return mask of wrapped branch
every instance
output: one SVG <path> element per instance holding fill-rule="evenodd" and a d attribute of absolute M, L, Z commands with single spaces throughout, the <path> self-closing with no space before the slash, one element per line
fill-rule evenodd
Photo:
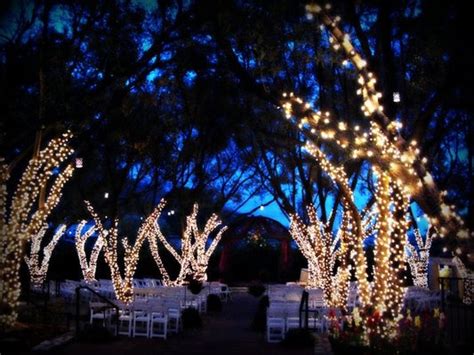
<path fill-rule="evenodd" d="M 75 234 L 75 244 L 84 280 L 89 283 L 95 280 L 95 276 L 98 258 L 101 251 L 103 247 L 103 240 L 102 235 L 103 234 L 99 233 L 91 252 L 89 261 L 88 263 L 85 247 L 87 240 L 96 232 L 96 228 L 94 227 L 89 228 L 84 234 L 83 230 L 87 223 L 87 221 L 81 221 L 77 227 Z"/>
<path fill-rule="evenodd" d="M 348 223 L 347 210 L 343 215 L 339 231 L 334 236 L 329 229 L 329 226 L 321 222 L 317 216 L 314 206 L 307 206 L 307 211 L 309 222 L 308 226 L 304 224 L 299 216 L 295 215 L 290 215 L 290 233 L 308 262 L 309 278 L 308 286 L 322 288 L 325 302 L 328 306 L 341 306 L 345 307 L 347 299 L 347 290 L 350 273 L 344 272 L 339 268 L 334 274 L 336 261 L 341 260 L 345 257 L 344 253 L 348 252 L 347 245 L 341 246 L 346 243 L 349 223 Z"/>
<path fill-rule="evenodd" d="M 31 238 L 36 238 L 45 224 L 48 217 L 60 200 L 63 188 L 72 175 L 75 167 L 71 164 L 61 168 L 62 164 L 72 155 L 73 151 L 69 146 L 69 142 L 72 137 L 72 133 L 68 132 L 58 138 L 54 139 L 30 161 L 22 174 L 14 192 L 9 207 L 8 205 L 6 184 L 9 178 L 9 167 L 0 160 L 0 207 L 1 213 L 0 226 L 1 230 L 0 239 L 0 298 L 4 312 L 0 316 L 0 327 L 8 327 L 13 325 L 17 318 L 17 311 L 20 288 L 19 270 L 21 261 L 24 259 L 25 245 Z M 38 205 L 41 191 L 45 191 L 45 202 Z M 56 179 L 52 179 L 56 169 L 60 169 Z"/>
<path fill-rule="evenodd" d="M 205 225 L 203 230 L 198 229 L 197 219 L 199 208 L 195 203 L 191 215 L 186 217 L 186 226 L 182 237 L 180 254 L 171 246 L 162 233 L 156 220 L 154 224 L 154 233 L 149 237 L 150 244 L 154 258 L 163 276 L 164 283 L 168 285 L 181 285 L 188 276 L 196 280 L 203 281 L 206 279 L 206 274 L 209 260 L 227 228 L 226 226 L 222 227 L 214 238 L 208 249 L 206 251 L 206 244 L 210 236 L 222 223 L 216 214 L 211 215 Z M 156 237 L 174 257 L 180 265 L 180 270 L 178 276 L 174 281 L 170 280 L 169 276 L 159 256 Z"/>
<path fill-rule="evenodd" d="M 52 252 L 59 240 L 66 230 L 66 225 L 61 225 L 54 234 L 53 237 L 43 250 L 42 262 L 39 261 L 39 256 L 41 249 L 41 244 L 48 227 L 46 224 L 38 233 L 31 238 L 31 246 L 29 255 L 24 258 L 29 270 L 31 283 L 36 286 L 42 285 L 46 277 Z"/>
<path fill-rule="evenodd" d="M 420 287 L 428 289 L 428 268 L 431 244 L 434 237 L 436 237 L 436 228 L 430 225 L 427 230 L 424 239 L 420 231 L 417 227 L 412 228 L 415 236 L 415 240 L 416 246 L 412 245 L 407 237 L 405 248 L 406 248 L 407 260 L 409 264 L 414 285 Z"/>

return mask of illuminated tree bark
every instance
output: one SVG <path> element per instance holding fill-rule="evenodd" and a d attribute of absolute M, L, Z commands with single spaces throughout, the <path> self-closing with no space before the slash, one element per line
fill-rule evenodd
<path fill-rule="evenodd" d="M 409 242 L 408 238 L 406 239 L 407 257 L 414 285 L 423 288 L 428 289 L 428 268 L 431 244 L 434 236 L 435 238 L 435 229 L 431 226 L 429 226 L 425 236 L 425 240 L 423 240 L 420 230 L 416 226 L 413 230 L 415 235 L 416 243 L 416 248 Z"/>
<path fill-rule="evenodd" d="M 93 235 L 96 230 L 95 226 L 90 228 L 83 234 L 82 232 L 87 222 L 82 220 L 76 228 L 75 237 L 75 244 L 84 280 L 89 283 L 90 282 L 95 281 L 95 276 L 98 258 L 101 251 L 103 247 L 103 241 L 102 234 L 99 234 L 95 242 L 91 252 L 90 258 L 88 263 L 85 247 L 87 240 Z"/>
<path fill-rule="evenodd" d="M 139 229 L 133 247 L 129 244 L 127 238 L 121 239 L 124 250 L 124 267 L 123 276 L 119 266 L 118 253 L 118 219 L 115 219 L 112 228 L 105 229 L 98 215 L 88 201 L 85 201 L 88 210 L 94 220 L 96 226 L 104 245 L 105 260 L 109 267 L 113 285 L 117 298 L 124 303 L 128 304 L 133 301 L 133 279 L 139 259 L 139 252 L 144 242 L 148 237 L 151 232 L 152 224 L 160 215 L 165 203 L 161 201 Z"/>
<path fill-rule="evenodd" d="M 347 260 L 345 253 L 349 250 L 345 244 L 348 239 L 348 225 L 347 210 L 344 211 L 341 224 L 337 234 L 334 236 L 327 224 L 323 224 L 319 219 L 313 206 L 308 206 L 307 211 L 309 222 L 308 226 L 304 224 L 299 216 L 295 215 L 290 215 L 290 232 L 302 253 L 308 261 L 309 280 L 308 287 L 319 287 L 323 289 L 324 299 L 326 305 L 334 307 L 338 306 L 342 307 L 346 307 L 347 300 L 348 284 L 350 276 L 345 260 Z M 336 261 L 341 261 L 341 266 L 334 272 Z"/>
<path fill-rule="evenodd" d="M 48 227 L 47 225 L 44 225 L 39 232 L 31 237 L 31 246 L 29 254 L 24 258 L 29 270 L 31 284 L 38 286 L 42 285 L 46 277 L 52 252 L 66 229 L 66 225 L 61 225 L 55 232 L 51 241 L 47 244 L 43 250 L 43 257 L 41 263 L 39 260 L 39 256 L 41 249 L 41 244 Z"/>
<path fill-rule="evenodd" d="M 171 246 L 162 233 L 158 223 L 154 223 L 154 237 L 150 237 L 150 244 L 154 258 L 163 275 L 165 275 L 163 279 L 166 285 L 181 285 L 189 277 L 195 280 L 202 281 L 206 280 L 206 273 L 210 257 L 215 250 L 223 234 L 227 230 L 226 226 L 222 227 L 216 235 L 208 249 L 206 251 L 206 244 L 209 237 L 222 223 L 216 214 L 211 215 L 205 225 L 203 230 L 199 229 L 197 223 L 197 217 L 199 209 L 197 204 L 194 204 L 192 214 L 186 217 L 186 226 L 181 241 L 181 249 L 179 253 Z M 156 237 L 160 241 L 176 260 L 180 265 L 180 270 L 178 276 L 174 281 L 170 280 L 169 276 L 161 261 L 156 242 Z"/>
<path fill-rule="evenodd" d="M 0 317 L 0 328 L 11 327 L 17 319 L 17 310 L 20 293 L 20 285 L 19 270 L 21 261 L 24 257 L 26 244 L 32 236 L 36 236 L 45 224 L 48 217 L 53 209 L 60 201 L 62 189 L 71 176 L 74 170 L 74 166 L 70 164 L 60 170 L 59 174 L 53 179 L 54 173 L 71 155 L 74 151 L 68 145 L 72 135 L 68 132 L 57 138 L 50 141 L 46 148 L 40 151 L 36 157 L 30 160 L 17 185 L 9 206 L 7 208 L 7 193 L 6 184 L 9 178 L 9 167 L 0 160 L 0 184 L 1 188 L 0 201 L 0 232 L 0 298 L 2 305 L 2 313 Z M 41 189 L 46 191 L 44 204 L 38 208 L 38 201 Z M 46 189 L 50 183 L 50 189 Z"/>
<path fill-rule="evenodd" d="M 399 125 L 384 114 L 384 107 L 378 102 L 382 94 L 375 89 L 376 80 L 373 74 L 367 68 L 367 63 L 356 50 L 350 40 L 350 36 L 344 33 L 338 26 L 339 18 L 333 19 L 328 13 L 327 9 L 315 3 L 306 7 L 309 14 L 315 14 L 331 34 L 331 43 L 334 50 L 342 50 L 349 61 L 353 63 L 359 74 L 358 82 L 360 86 L 358 94 L 362 96 L 363 102 L 362 110 L 372 124 L 376 126 L 385 140 L 387 140 L 387 144 L 371 144 L 366 148 L 371 149 L 372 154 L 366 158 L 373 164 L 379 166 L 384 170 L 390 170 L 393 180 L 399 180 L 401 185 L 409 192 L 411 198 L 415 200 L 430 217 L 432 225 L 439 228 L 440 235 L 454 235 L 461 238 L 469 238 L 469 232 L 464 226 L 464 222 L 454 210 L 455 209 L 445 203 L 443 194 L 439 191 L 429 172 L 425 168 L 426 159 L 418 156 L 419 152 L 416 141 L 406 142 L 398 131 Z"/>

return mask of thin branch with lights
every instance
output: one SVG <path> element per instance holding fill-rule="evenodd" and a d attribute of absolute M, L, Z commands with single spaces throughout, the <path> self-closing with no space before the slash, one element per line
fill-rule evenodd
<path fill-rule="evenodd" d="M 212 214 L 205 224 L 204 228 L 200 230 L 197 223 L 197 217 L 199 210 L 198 204 L 194 204 L 192 214 L 186 217 L 186 224 L 181 241 L 180 254 L 175 250 L 166 239 L 161 231 L 157 220 L 153 223 L 154 231 L 153 236 L 150 236 L 150 244 L 154 258 L 164 277 L 164 283 L 168 285 L 182 285 L 188 277 L 199 281 L 203 281 L 207 278 L 206 274 L 210 257 L 213 253 L 227 228 L 225 225 L 218 231 L 208 249 L 206 251 L 206 244 L 209 238 L 217 229 L 222 223 L 216 214 Z M 180 265 L 180 270 L 176 280 L 170 280 L 167 272 L 163 273 L 162 269 L 165 269 L 159 256 L 156 238 L 162 243 L 165 249 L 169 251 Z"/>
<path fill-rule="evenodd" d="M 430 225 L 427 229 L 423 239 L 422 234 L 416 226 L 413 227 L 413 233 L 415 237 L 415 246 L 411 244 L 408 238 L 406 240 L 407 262 L 408 261 L 414 285 L 423 288 L 428 289 L 428 268 L 430 252 L 432 241 L 432 239 L 436 237 L 436 228 Z"/>
<path fill-rule="evenodd" d="M 66 230 L 66 225 L 60 225 L 58 229 L 55 232 L 50 242 L 46 245 L 42 251 L 43 256 L 41 262 L 39 259 L 41 249 L 41 245 L 47 230 L 49 226 L 45 225 L 37 234 L 31 237 L 31 245 L 29 255 L 26 255 L 24 259 L 28 267 L 30 276 L 30 282 L 35 286 L 40 286 L 44 283 L 47 273 L 52 252 L 59 241 L 59 240 Z"/>
<path fill-rule="evenodd" d="M 308 287 L 313 288 L 323 288 L 324 301 L 327 306 L 336 307 L 345 307 L 347 302 L 348 289 L 348 285 L 350 274 L 345 266 L 341 267 L 334 273 L 336 261 L 342 262 L 348 249 L 344 244 L 347 243 L 349 231 L 349 220 L 347 210 L 344 211 L 341 222 L 336 235 L 331 232 L 328 225 L 321 222 L 314 207 L 315 206 L 307 206 L 307 213 L 309 222 L 306 226 L 298 215 L 290 215 L 290 233 L 308 262 L 308 268 L 309 274 Z"/>
<path fill-rule="evenodd" d="M 103 241 L 102 234 L 98 232 L 98 235 L 95 241 L 91 252 L 89 261 L 88 262 L 85 247 L 87 240 L 95 233 L 96 229 L 94 226 L 90 227 L 84 234 L 83 231 L 84 227 L 87 225 L 87 221 L 81 221 L 78 225 L 75 232 L 75 242 L 76 250 L 78 255 L 82 273 L 84 281 L 88 283 L 95 281 L 95 276 L 97 265 L 98 258 L 101 251 L 103 247 Z"/>
<path fill-rule="evenodd" d="M 124 250 L 123 262 L 124 266 L 123 276 L 119 266 L 118 253 L 118 219 L 115 219 L 112 226 L 108 229 L 105 228 L 100 218 L 90 203 L 85 201 L 87 208 L 93 219 L 98 232 L 104 246 L 105 259 L 111 273 L 112 282 L 117 299 L 127 304 L 132 303 L 134 295 L 133 279 L 139 259 L 139 253 L 144 241 L 148 238 L 151 228 L 151 222 L 160 215 L 165 203 L 162 201 L 157 205 L 151 214 L 139 228 L 134 244 L 130 245 L 126 237 L 121 239 Z"/>

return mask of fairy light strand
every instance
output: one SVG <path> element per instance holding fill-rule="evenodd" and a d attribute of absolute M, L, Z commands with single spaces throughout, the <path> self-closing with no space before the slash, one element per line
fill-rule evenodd
<path fill-rule="evenodd" d="M 66 225 L 60 225 L 54 234 L 50 242 L 46 245 L 42 251 L 43 256 L 41 261 L 39 260 L 39 256 L 41 249 L 41 244 L 48 227 L 45 225 L 38 233 L 31 238 L 31 246 L 29 255 L 24 258 L 29 270 L 31 283 L 36 286 L 39 286 L 43 284 L 46 277 L 49 266 L 49 262 L 53 251 L 59 240 L 66 230 Z"/>
<path fill-rule="evenodd" d="M 98 235 L 95 241 L 88 261 L 85 248 L 85 245 L 88 239 L 96 232 L 96 228 L 93 226 L 88 229 L 84 234 L 83 232 L 84 228 L 88 222 L 83 220 L 78 225 L 75 232 L 75 243 L 76 249 L 79 259 L 81 269 L 83 276 L 85 282 L 89 283 L 96 280 L 95 276 L 97 265 L 98 258 L 101 251 L 103 247 L 103 241 L 102 234 L 98 232 Z"/>
<path fill-rule="evenodd" d="M 60 201 L 63 188 L 72 175 L 75 168 L 73 164 L 68 164 L 65 168 L 61 166 L 74 152 L 69 143 L 72 137 L 72 133 L 68 131 L 57 138 L 53 139 L 29 161 L 18 182 L 8 207 L 6 183 L 9 179 L 9 173 L 8 166 L 0 158 L 1 207 L 2 211 L 0 245 L 0 298 L 4 304 L 5 312 L 0 315 L 0 327 L 11 327 L 15 322 L 18 316 L 17 309 L 19 304 L 20 286 L 19 267 L 25 255 L 25 245 L 32 236 L 37 236 L 46 223 L 47 218 Z M 41 190 L 46 190 L 46 196 L 44 204 L 38 209 L 38 201 Z M 57 170 L 59 171 L 55 179 L 52 178 Z"/>
<path fill-rule="evenodd" d="M 206 251 L 206 244 L 210 235 L 213 234 L 222 223 L 216 214 L 212 214 L 201 231 L 197 223 L 197 218 L 199 210 L 198 204 L 195 204 L 190 215 L 186 217 L 186 225 L 182 236 L 180 254 L 171 246 L 161 231 L 157 220 L 153 223 L 154 229 L 153 235 L 150 235 L 150 246 L 155 260 L 162 273 L 166 275 L 164 279 L 165 284 L 175 286 L 182 285 L 187 277 L 200 281 L 205 281 L 209 260 L 216 248 L 222 237 L 223 233 L 227 230 L 227 226 L 222 226 Z M 159 256 L 156 238 L 160 241 L 176 260 L 180 265 L 180 270 L 175 280 L 170 280 L 169 276 Z"/>
<path fill-rule="evenodd" d="M 411 244 L 407 237 L 406 241 L 407 261 L 408 261 L 413 282 L 415 286 L 428 289 L 428 268 L 430 252 L 432 240 L 436 235 L 436 228 L 430 225 L 427 229 L 424 239 L 419 229 L 414 226 L 413 231 L 415 238 L 415 243 L 416 247 Z"/>

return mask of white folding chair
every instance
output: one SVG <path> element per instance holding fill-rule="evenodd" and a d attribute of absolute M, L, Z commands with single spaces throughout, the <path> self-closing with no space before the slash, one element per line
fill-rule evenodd
<path fill-rule="evenodd" d="M 285 323 L 284 318 L 276 317 L 271 317 L 267 318 L 267 342 L 274 343 L 279 342 L 283 340 L 285 335 Z"/>
<path fill-rule="evenodd" d="M 133 313 L 133 337 L 140 336 L 150 337 L 149 336 L 150 318 L 149 314 L 147 310 L 134 310 Z"/>
<path fill-rule="evenodd" d="M 231 300 L 231 292 L 228 286 L 229 285 L 222 284 L 221 287 L 221 296 L 224 301 L 227 302 L 230 300 Z"/>
<path fill-rule="evenodd" d="M 149 336 L 150 338 L 157 337 L 158 337 L 166 339 L 167 335 L 167 329 L 168 319 L 167 315 L 161 312 L 152 312 L 150 316 Z"/>
<path fill-rule="evenodd" d="M 90 325 L 91 323 L 92 325 L 95 320 L 101 320 L 103 327 L 107 325 L 109 321 L 111 316 L 110 309 L 106 303 L 96 302 L 91 302 L 89 303 L 90 309 Z"/>
<path fill-rule="evenodd" d="M 291 329 L 296 329 L 300 327 L 300 321 L 299 317 L 287 317 L 286 320 L 286 332 Z"/>
<path fill-rule="evenodd" d="M 177 333 L 180 331 L 181 323 L 181 314 L 179 309 L 177 308 L 169 308 L 168 311 L 168 332 L 171 333 Z"/>
<path fill-rule="evenodd" d="M 126 335 L 130 337 L 132 336 L 132 331 L 133 311 L 129 308 L 124 308 L 119 310 L 118 323 L 119 321 L 118 334 L 121 335 Z"/>

